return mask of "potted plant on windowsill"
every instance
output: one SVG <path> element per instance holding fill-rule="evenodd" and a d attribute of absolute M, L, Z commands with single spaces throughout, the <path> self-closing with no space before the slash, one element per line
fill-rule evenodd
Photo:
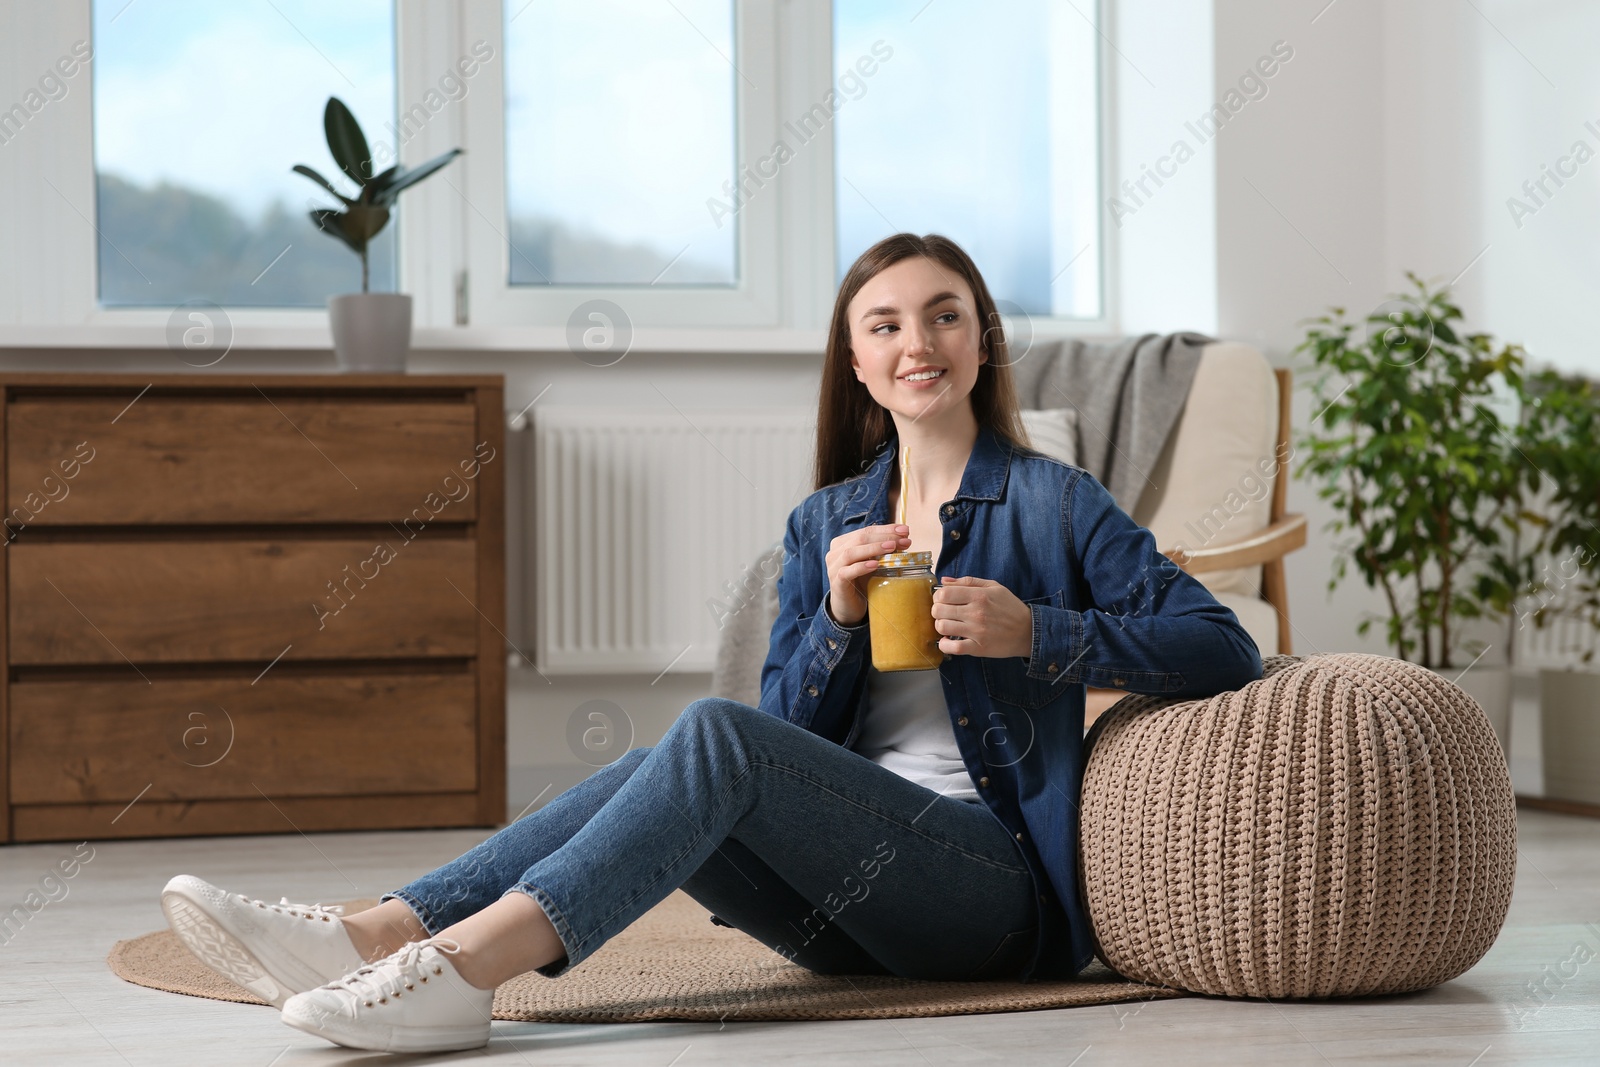
<path fill-rule="evenodd" d="M 388 223 L 397 195 L 447 165 L 462 149 L 456 148 L 414 168 L 396 165 L 376 174 L 367 140 L 351 111 L 336 97 L 330 97 L 325 107 L 324 128 L 330 154 L 345 176 L 357 185 L 356 197 L 345 196 L 333 183 L 306 164 L 296 164 L 292 170 L 312 180 L 342 203 L 340 208 L 313 209 L 309 215 L 321 230 L 341 240 L 360 256 L 362 268 L 362 292 L 329 297 L 329 318 L 336 360 L 343 370 L 403 372 L 411 337 L 412 299 L 409 294 L 369 292 L 368 244 Z"/>
<path fill-rule="evenodd" d="M 1342 513 L 1327 528 L 1355 533 L 1354 545 L 1340 547 L 1327 589 L 1334 590 L 1353 560 L 1368 587 L 1382 589 L 1388 614 L 1363 617 L 1356 630 L 1365 636 L 1374 621 L 1385 621 L 1387 640 L 1400 657 L 1430 668 L 1462 687 L 1483 706 L 1504 749 L 1510 749 L 1511 666 L 1478 665 L 1490 645 L 1462 641 L 1461 626 L 1473 620 L 1499 620 L 1508 615 L 1523 585 L 1529 557 L 1517 547 L 1528 467 L 1510 430 L 1517 422 L 1494 411 L 1521 398 L 1524 354 L 1518 345 L 1496 346 L 1488 334 L 1461 335 L 1454 324 L 1463 317 L 1445 289 L 1436 292 L 1408 271 L 1417 293 L 1396 296 L 1366 316 L 1365 338 L 1352 338 L 1358 324 L 1345 320 L 1342 307 L 1314 320 L 1301 346 L 1326 373 L 1310 379 L 1317 413 L 1301 444 L 1310 451 L 1301 469 L 1322 482 L 1318 494 Z"/>
<path fill-rule="evenodd" d="M 1536 630 L 1559 621 L 1575 622 L 1583 636 L 1576 649 L 1581 667 L 1540 669 L 1541 738 L 1545 795 L 1600 806 L 1600 672 L 1587 668 L 1595 656 L 1596 630 L 1600 630 L 1600 450 L 1600 386 L 1585 377 L 1544 370 L 1529 378 L 1523 433 L 1535 490 L 1543 493 L 1536 510 L 1539 535 L 1532 549 L 1541 569 L 1517 615 L 1519 629 L 1531 621 Z"/>

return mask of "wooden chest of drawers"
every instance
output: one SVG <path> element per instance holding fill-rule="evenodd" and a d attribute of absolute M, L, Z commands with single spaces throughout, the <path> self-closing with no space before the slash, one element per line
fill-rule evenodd
<path fill-rule="evenodd" d="M 499 377 L 128 375 L 0 375 L 6 548 L 0 557 L 5 603 L 0 621 L 0 840 L 14 841 L 500 824 L 505 817 L 504 481 L 502 386 Z"/>

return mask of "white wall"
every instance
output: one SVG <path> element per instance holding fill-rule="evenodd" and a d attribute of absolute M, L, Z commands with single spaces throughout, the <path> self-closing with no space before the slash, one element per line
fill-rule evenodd
<path fill-rule="evenodd" d="M 1469 255 L 1488 245 L 1488 252 L 1463 282 L 1463 295 L 1470 299 L 1483 329 L 1526 346 L 1535 359 L 1600 377 L 1600 348 L 1593 340 L 1592 304 L 1600 270 L 1600 76 L 1593 52 L 1600 35 L 1600 6 L 1589 0 L 1479 0 L 1484 15 L 1437 0 L 1419 5 L 1438 24 L 1455 24 L 1453 35 L 1462 41 L 1456 80 L 1478 86 L 1475 98 L 1459 103 L 1436 94 L 1428 115 L 1443 121 L 1470 116 L 1465 137 L 1432 148 L 1466 174 L 1481 175 L 1476 196 L 1448 213 L 1414 193 L 1414 210 L 1443 227 L 1455 222 L 1477 240 Z M 1582 141 L 1583 163 L 1571 158 L 1559 186 L 1548 175 Z M 1546 179 L 1537 201 L 1523 191 L 1523 183 Z M 1509 202 L 1514 196 L 1534 213 L 1514 216 Z"/>
<path fill-rule="evenodd" d="M 1119 174 L 1102 196 L 1102 222 L 1115 255 L 1120 333 L 1131 335 L 1189 330 L 1215 335 L 1218 326 L 1216 180 L 1219 138 L 1193 122 L 1215 103 L 1211 0 L 1119 0 L 1108 23 L 1113 46 L 1102 51 L 1116 111 L 1111 150 Z"/>
<path fill-rule="evenodd" d="M 1478 68 L 1484 35 L 1494 36 L 1492 29 L 1468 6 L 1448 0 L 1414 0 L 1387 11 L 1383 31 L 1397 43 L 1428 38 L 1430 48 L 1390 47 L 1384 71 L 1388 84 L 1383 146 L 1384 151 L 1386 248 L 1383 279 L 1387 292 L 1408 285 L 1404 273 L 1408 269 L 1436 284 L 1457 280 L 1454 289 L 1460 306 L 1476 328 L 1486 328 L 1487 297 L 1496 259 L 1493 250 L 1473 262 L 1491 241 L 1485 230 L 1492 198 L 1484 170 L 1486 107 L 1494 109 Z"/>

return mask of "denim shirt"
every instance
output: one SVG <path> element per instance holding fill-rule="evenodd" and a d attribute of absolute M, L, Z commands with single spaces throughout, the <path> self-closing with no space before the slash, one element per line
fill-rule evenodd
<path fill-rule="evenodd" d="M 1082 779 L 1086 685 L 1180 698 L 1202 698 L 1239 688 L 1263 675 L 1259 649 L 1232 611 L 1157 549 L 1153 533 L 1135 523 L 1096 479 L 1081 468 L 1015 446 L 982 425 L 955 497 L 939 507 L 943 533 L 934 576 L 972 576 L 998 581 L 1030 608 L 1033 623 L 1030 655 L 999 658 L 947 654 L 938 668 L 957 745 L 982 802 L 1018 843 L 1040 897 L 1038 942 L 1025 978 L 1072 977 L 1090 962 L 1095 948 L 1078 881 L 1078 801 Z M 760 709 L 849 748 L 859 731 L 870 654 L 870 616 L 854 627 L 841 626 L 829 615 L 825 556 L 834 537 L 851 530 L 893 522 L 887 489 L 900 450 L 894 436 L 864 473 L 814 492 L 790 513 L 778 587 L 779 607 L 761 677 Z"/>

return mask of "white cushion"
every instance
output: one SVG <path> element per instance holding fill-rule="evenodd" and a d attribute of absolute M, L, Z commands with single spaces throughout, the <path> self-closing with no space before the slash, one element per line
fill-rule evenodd
<path fill-rule="evenodd" d="M 1077 466 L 1076 437 L 1076 411 L 1072 408 L 1056 408 L 1052 409 L 1021 409 L 1020 414 L 1032 446 L 1036 450 L 1070 465 Z"/>
<path fill-rule="evenodd" d="M 1272 367 L 1258 349 L 1241 343 L 1219 342 L 1205 346 L 1185 405 L 1133 513 L 1134 520 L 1152 531 L 1161 550 L 1192 549 L 1229 543 L 1262 530 L 1269 524 L 1272 492 L 1277 469 L 1278 387 Z M 1260 598 L 1260 565 L 1195 575 L 1216 596 L 1228 591 Z M 1243 612 L 1236 612 L 1248 628 Z"/>

